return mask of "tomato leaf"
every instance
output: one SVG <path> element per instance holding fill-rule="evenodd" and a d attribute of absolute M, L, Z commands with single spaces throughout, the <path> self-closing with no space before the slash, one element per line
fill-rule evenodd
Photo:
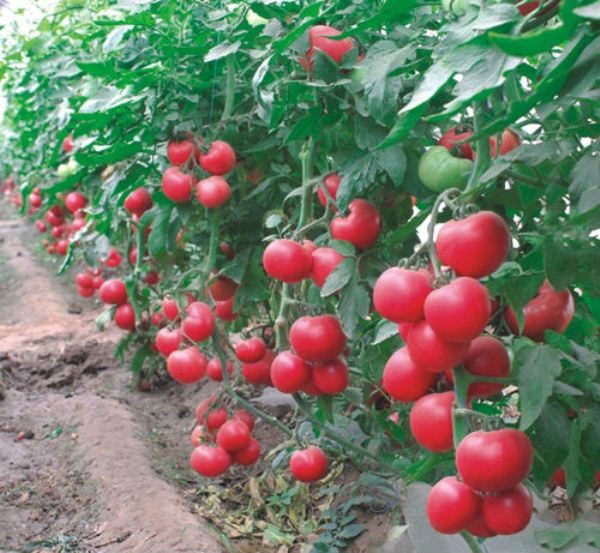
<path fill-rule="evenodd" d="M 355 271 L 355 260 L 352 258 L 343 259 L 331 274 L 327 278 L 321 290 L 321 297 L 326 297 L 331 295 L 343 288 L 351 279 Z"/>

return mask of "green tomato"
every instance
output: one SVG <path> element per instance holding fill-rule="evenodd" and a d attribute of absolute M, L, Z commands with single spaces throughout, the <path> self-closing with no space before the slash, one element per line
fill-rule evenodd
<path fill-rule="evenodd" d="M 60 164 L 57 169 L 57 176 L 62 179 L 70 176 L 76 173 L 79 167 L 78 163 L 72 158 L 66 163 Z"/>
<path fill-rule="evenodd" d="M 466 13 L 468 5 L 468 0 L 442 0 L 442 6 L 445 11 L 454 13 L 456 15 L 462 15 Z"/>
<path fill-rule="evenodd" d="M 254 27 L 262 25 L 266 25 L 269 21 L 269 20 L 262 17 L 252 10 L 249 9 L 246 15 L 246 20 L 250 26 Z"/>
<path fill-rule="evenodd" d="M 469 159 L 458 158 L 453 156 L 444 146 L 435 146 L 427 150 L 419 160 L 418 173 L 420 179 L 427 188 L 438 193 L 450 188 L 456 188 L 463 189 L 467 183 L 474 163 Z"/>
<path fill-rule="evenodd" d="M 363 65 L 360 65 L 352 70 L 350 77 L 353 82 L 357 84 L 362 84 L 364 78 L 368 73 L 367 67 Z"/>

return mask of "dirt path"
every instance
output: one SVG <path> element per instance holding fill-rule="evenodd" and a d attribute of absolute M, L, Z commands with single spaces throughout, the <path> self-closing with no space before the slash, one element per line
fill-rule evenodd
<path fill-rule="evenodd" d="M 72 288 L 54 277 L 27 246 L 33 230 L 24 222 L 9 220 L 0 212 L 0 278 L 0 395 L 6 395 L 0 402 L 0 552 L 113 552 L 168 553 L 175 552 L 218 553 L 223 550 L 212 530 L 203 525 L 177 491 L 176 483 L 191 485 L 195 481 L 187 465 L 189 450 L 182 437 L 188 434 L 191 421 L 189 414 L 197 401 L 211 390 L 207 387 L 182 390 L 174 385 L 153 394 L 131 393 L 127 371 L 114 361 L 111 354 L 119 335 L 114 331 L 99 335 L 94 323 L 99 307 L 74 295 Z M 17 433 L 25 432 L 30 438 L 17 441 Z"/>

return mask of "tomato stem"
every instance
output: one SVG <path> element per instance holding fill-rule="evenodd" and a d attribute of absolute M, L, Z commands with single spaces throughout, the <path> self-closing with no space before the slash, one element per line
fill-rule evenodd
<path fill-rule="evenodd" d="M 461 535 L 469 547 L 470 551 L 473 553 L 485 553 L 485 549 L 482 548 L 482 546 L 476 538 L 469 533 L 465 531 L 466 532 L 461 532 Z"/>
<path fill-rule="evenodd" d="M 209 210 L 210 232 L 209 251 L 208 251 L 206 267 L 204 273 L 204 280 L 207 280 L 216 263 L 216 259 L 219 240 L 219 219 L 218 214 L 213 210 Z"/>
<path fill-rule="evenodd" d="M 301 200 L 300 213 L 296 234 L 306 225 L 311 211 L 312 203 L 312 191 L 311 180 L 312 158 L 314 141 L 311 136 L 304 145 L 299 155 L 302 171 L 302 185 L 303 191 Z"/>
<path fill-rule="evenodd" d="M 470 191 L 477 186 L 480 178 L 490 165 L 491 158 L 490 155 L 490 139 L 486 136 L 478 136 L 485 126 L 485 104 L 481 101 L 474 101 L 473 106 L 474 118 L 473 116 L 474 128 L 474 135 L 479 137 L 475 140 L 476 146 L 476 156 L 473 169 L 466 187 L 466 191 Z M 496 149 L 499 149 L 499 143 Z"/>
<path fill-rule="evenodd" d="M 233 111 L 235 92 L 235 68 L 233 55 L 229 55 L 226 59 L 226 72 L 225 95 L 225 102 L 222 116 L 222 120 L 230 119 Z"/>

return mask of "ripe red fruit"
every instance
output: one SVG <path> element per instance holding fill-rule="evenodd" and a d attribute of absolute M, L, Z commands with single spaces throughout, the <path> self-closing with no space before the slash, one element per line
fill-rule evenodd
<path fill-rule="evenodd" d="M 124 208 L 130 213 L 140 217 L 148 210 L 152 207 L 153 203 L 150 193 L 143 187 L 139 187 L 131 192 L 124 201 Z"/>
<path fill-rule="evenodd" d="M 333 395 L 343 392 L 348 386 L 349 382 L 349 373 L 347 364 L 340 358 L 318 363 L 314 365 L 311 378 L 314 385 L 322 394 Z"/>
<path fill-rule="evenodd" d="M 217 402 L 217 398 L 214 394 L 202 400 L 197 406 L 195 410 L 195 416 L 198 421 L 199 425 L 205 425 L 205 418 L 207 413 L 216 406 Z M 225 421 L 227 418 L 227 413 L 225 412 Z"/>
<path fill-rule="evenodd" d="M 216 208 L 221 206 L 227 202 L 231 195 L 231 190 L 229 185 L 226 180 L 219 176 L 213 176 L 208 178 L 200 180 L 196 186 L 196 190 L 197 198 L 200 204 L 207 208 Z"/>
<path fill-rule="evenodd" d="M 475 490 L 482 492 L 500 492 L 513 488 L 520 482 L 525 479 L 532 465 L 533 451 L 529 438 L 521 431 L 513 429 L 504 429 L 490 432 L 477 431 L 471 433 L 464 438 L 458 446 L 456 452 L 456 463 L 458 471 L 463 481 Z"/>
<path fill-rule="evenodd" d="M 163 327 L 166 322 L 164 315 L 160 312 L 153 312 L 151 316 L 151 324 L 156 327 Z"/>
<path fill-rule="evenodd" d="M 169 321 L 174 321 L 179 315 L 179 310 L 176 301 L 170 298 L 164 297 L 162 304 L 162 309 L 165 316 Z"/>
<path fill-rule="evenodd" d="M 56 204 L 48 209 L 45 215 L 46 219 L 51 226 L 55 227 L 63 224 L 64 220 L 64 213 L 61 207 Z"/>
<path fill-rule="evenodd" d="M 393 267 L 381 274 L 374 286 L 373 299 L 375 308 L 382 317 L 397 323 L 406 322 L 415 322 L 423 318 L 423 311 L 425 300 L 432 291 L 426 271 L 416 271 Z"/>
<path fill-rule="evenodd" d="M 193 302 L 188 307 L 189 316 L 184 319 L 182 328 L 185 335 L 193 341 L 199 342 L 204 341 L 211 337 L 214 331 L 215 325 L 215 315 L 207 304 L 200 302 Z"/>
<path fill-rule="evenodd" d="M 488 528 L 497 534 L 506 535 L 518 533 L 526 528 L 531 518 L 533 504 L 531 494 L 527 488 L 519 483 L 515 488 L 496 494 L 484 496 L 482 508 L 483 518 Z"/>
<path fill-rule="evenodd" d="M 223 408 L 218 408 L 220 409 L 213 410 L 206 414 L 206 427 L 209 432 L 213 434 L 227 421 L 227 411 Z"/>
<path fill-rule="evenodd" d="M 217 436 L 217 444 L 229 452 L 237 451 L 243 449 L 249 445 L 251 436 L 248 428 L 246 424 L 239 420 L 231 419 L 223 424 L 219 429 Z"/>
<path fill-rule="evenodd" d="M 72 213 L 74 213 L 80 209 L 82 209 L 87 203 L 87 199 L 84 195 L 79 192 L 70 192 L 65 198 L 64 203 L 68 210 Z"/>
<path fill-rule="evenodd" d="M 395 401 L 408 402 L 414 401 L 426 394 L 428 390 L 432 387 L 437 377 L 435 373 L 422 369 L 414 363 L 409 354 L 407 348 L 401 348 L 394 353 L 389 359 L 384 367 L 383 376 L 383 388 Z"/>
<path fill-rule="evenodd" d="M 381 230 L 381 219 L 379 211 L 369 202 L 363 199 L 355 199 L 349 205 L 350 214 L 346 217 L 337 216 L 330 222 L 330 228 L 331 236 L 337 240 L 344 240 L 350 242 L 358 249 L 363 250 L 373 245 L 376 241 Z"/>
<path fill-rule="evenodd" d="M 218 276 L 211 284 L 208 288 L 213 299 L 217 301 L 225 301 L 233 297 L 238 287 L 237 283 L 225 276 Z"/>
<path fill-rule="evenodd" d="M 491 304 L 487 288 L 475 279 L 468 277 L 459 277 L 448 284 L 430 293 L 425 301 L 424 308 L 425 318 L 433 330 L 440 338 L 449 342 L 467 342 L 480 335 L 488 323 L 491 315 Z"/>
<path fill-rule="evenodd" d="M 147 272 L 144 281 L 149 285 L 153 286 L 159 283 L 160 281 L 160 276 L 158 272 L 153 270 Z"/>
<path fill-rule="evenodd" d="M 333 248 L 325 247 L 320 248 L 316 248 L 312 253 L 312 269 L 310 275 L 310 277 L 318 288 L 323 288 L 322 287 L 329 276 L 342 261 L 345 258 Z"/>
<path fill-rule="evenodd" d="M 478 515 L 481 505 L 481 498 L 470 488 L 455 477 L 451 476 L 442 479 L 432 487 L 426 502 L 426 513 L 431 526 L 438 532 L 445 534 L 455 534 L 465 529 Z"/>
<path fill-rule="evenodd" d="M 260 443 L 256 439 L 251 437 L 249 442 L 247 446 L 240 450 L 236 451 L 232 453 L 232 458 L 234 463 L 245 466 L 248 466 L 253 464 L 259 459 L 261 451 Z"/>
<path fill-rule="evenodd" d="M 86 288 L 93 288 L 93 280 L 91 276 L 87 273 L 78 273 L 75 277 L 75 282 L 79 287 Z"/>
<path fill-rule="evenodd" d="M 222 365 L 221 361 L 218 357 L 214 357 L 208 362 L 207 369 L 207 376 L 212 380 L 220 382 L 223 380 Z M 228 376 L 232 374 L 234 369 L 233 364 L 231 360 L 227 360 L 226 364 Z"/>
<path fill-rule="evenodd" d="M 444 452 L 453 450 L 453 433 L 452 408 L 455 398 L 454 392 L 449 392 L 428 394 L 417 400 L 410 413 L 410 429 L 416 441 L 423 447 L 433 452 Z"/>
<path fill-rule="evenodd" d="M 204 170 L 213 175 L 223 175 L 230 172 L 236 164 L 236 154 L 232 147 L 226 142 L 217 140 L 212 143 L 208 152 L 204 154 L 200 153 L 200 165 Z"/>
<path fill-rule="evenodd" d="M 470 144 L 462 141 L 468 140 L 473 135 L 473 131 L 463 127 L 455 126 L 445 132 L 439 140 L 437 144 L 443 146 L 453 153 L 456 157 L 460 157 L 473 160 L 476 158 Z M 462 142 L 461 145 L 457 143 Z"/>
<path fill-rule="evenodd" d="M 87 288 L 79 286 L 77 287 L 78 293 L 81 297 L 87 297 L 85 298 L 91 297 L 93 296 L 95 291 L 93 287 L 91 288 Z"/>
<path fill-rule="evenodd" d="M 312 317 L 308 316 L 302 317 L 294 322 L 291 327 L 289 335 L 290 342 L 297 354 L 305 360 L 310 361 L 327 361 L 337 358 L 343 351 L 346 345 L 346 339 L 339 321 L 335 316 L 329 315 L 321 315 Z"/>
<path fill-rule="evenodd" d="M 460 276 L 467 276 L 479 278 L 489 275 L 499 268 L 506 259 L 511 245 L 511 237 L 509 229 L 505 221 L 496 213 L 489 211 L 482 211 L 458 221 L 454 220 L 449 221 L 442 226 L 436 242 L 436 252 L 442 263 L 450 267 Z"/>
<path fill-rule="evenodd" d="M 238 314 L 233 311 L 234 299 L 233 297 L 229 299 L 222 301 L 215 301 L 215 312 L 217 316 L 220 319 L 224 321 L 232 321 L 237 318 Z"/>
<path fill-rule="evenodd" d="M 66 255 L 69 245 L 69 241 L 67 240 L 60 240 L 55 243 L 55 249 L 57 254 L 62 255 Z"/>
<path fill-rule="evenodd" d="M 93 288 L 97 290 L 101 287 L 104 282 L 104 280 L 102 276 L 98 275 L 93 278 Z"/>
<path fill-rule="evenodd" d="M 167 369 L 171 377 L 178 382 L 185 384 L 190 384 L 198 381 L 205 375 L 207 363 L 206 359 L 196 347 L 192 346 L 186 349 L 173 351 L 167 358 Z"/>
<path fill-rule="evenodd" d="M 484 538 L 488 537 L 492 537 L 497 535 L 494 531 L 489 528 L 485 522 L 481 510 L 476 517 L 467 525 L 466 530 L 475 536 Z"/>
<path fill-rule="evenodd" d="M 36 220 L 35 223 L 35 225 L 37 229 L 40 233 L 42 233 L 46 232 L 47 228 L 45 224 L 40 220 Z"/>
<path fill-rule="evenodd" d="M 271 379 L 270 370 L 274 355 L 271 350 L 266 350 L 265 355 L 259 361 L 250 363 L 244 363 L 242 366 L 242 374 L 248 383 L 256 385 L 267 385 L 271 384 Z"/>
<path fill-rule="evenodd" d="M 566 477 L 565 472 L 563 468 L 558 468 L 553 474 L 551 478 L 551 482 L 558 486 L 562 488 L 566 488 Z"/>
<path fill-rule="evenodd" d="M 33 193 L 29 195 L 29 202 L 32 207 L 36 208 L 40 207 L 42 203 L 42 199 L 40 195 Z"/>
<path fill-rule="evenodd" d="M 511 151 L 516 148 L 520 145 L 521 141 L 520 137 L 513 131 L 509 129 L 505 129 L 501 135 L 500 154 L 501 156 Z M 490 151 L 491 157 L 496 157 L 496 141 L 495 137 L 490 137 Z"/>
<path fill-rule="evenodd" d="M 64 151 L 64 152 L 69 153 L 73 150 L 73 140 L 72 135 L 68 135 L 63 141 L 62 143 L 62 147 Z"/>
<path fill-rule="evenodd" d="M 245 363 L 252 363 L 260 360 L 265 355 L 266 347 L 264 340 L 262 338 L 254 336 L 246 340 L 240 341 L 235 347 L 235 352 L 238 359 Z"/>
<path fill-rule="evenodd" d="M 510 359 L 507 351 L 503 344 L 497 339 L 490 336 L 481 336 L 476 338 L 472 341 L 463 364 L 466 370 L 473 375 L 477 375 L 487 377 L 505 377 L 509 375 L 510 371 Z M 468 397 L 486 397 L 497 393 L 505 386 L 501 383 L 474 383 L 469 385 L 468 392 Z"/>
<path fill-rule="evenodd" d="M 426 320 L 414 324 L 410 330 L 407 341 L 407 346 L 411 359 L 421 368 L 429 371 L 440 372 L 451 369 L 463 361 L 466 355 L 469 347 L 469 343 L 454 343 L 448 342 L 439 337 L 433 330 Z"/>
<path fill-rule="evenodd" d="M 321 51 L 327 55 L 338 64 L 342 61 L 345 55 L 354 47 L 354 41 L 350 38 L 345 38 L 340 40 L 336 40 L 329 38 L 341 34 L 341 31 L 329 26 L 323 25 L 317 25 L 310 28 L 308 32 L 308 36 L 310 47 L 306 53 L 306 57 L 300 59 L 302 67 L 312 71 L 313 61 L 314 57 L 317 51 Z"/>
<path fill-rule="evenodd" d="M 233 414 L 232 419 L 242 421 L 248 428 L 251 433 L 254 429 L 255 423 L 254 417 L 247 411 L 243 409 L 237 411 Z"/>
<path fill-rule="evenodd" d="M 530 301 L 523 309 L 524 323 L 522 334 L 538 342 L 543 342 L 545 330 L 553 330 L 558 333 L 563 333 L 569 325 L 573 317 L 575 308 L 573 297 L 568 289 L 557 292 L 546 280 L 540 288 L 537 296 Z M 515 313 L 511 307 L 507 307 L 504 313 L 506 321 L 513 333 L 518 334 L 518 321 Z"/>
<path fill-rule="evenodd" d="M 330 197 L 335 201 L 337 197 L 337 193 L 339 186 L 341 182 L 341 178 L 337 173 L 333 173 L 326 176 L 324 180 L 324 185 Z M 327 207 L 328 200 L 322 186 L 319 185 L 317 191 L 319 201 L 323 207 Z M 337 211 L 337 209 L 332 205 L 332 211 Z"/>
<path fill-rule="evenodd" d="M 290 462 L 290 469 L 293 476 L 296 480 L 307 483 L 318 481 L 324 477 L 327 472 L 328 466 L 328 460 L 322 449 L 316 446 L 309 446 L 308 448 L 296 451 L 291 455 Z"/>
<path fill-rule="evenodd" d="M 133 308 L 131 304 L 125 303 L 126 304 L 119 305 L 115 311 L 114 318 L 115 323 L 120 329 L 131 331 L 135 330 L 135 313 Z"/>
<path fill-rule="evenodd" d="M 125 283 L 119 279 L 109 279 L 103 283 L 99 290 L 99 297 L 102 302 L 108 304 L 120 305 L 127 302 L 127 293 Z"/>
<path fill-rule="evenodd" d="M 194 449 L 191 455 L 190 462 L 193 469 L 201 475 L 205 477 L 215 477 L 224 473 L 230 466 L 232 462 L 231 456 L 226 450 L 221 447 L 217 447 L 205 445 L 201 445 Z"/>
<path fill-rule="evenodd" d="M 166 327 L 158 331 L 155 340 L 156 347 L 161 354 L 167 357 L 174 351 L 179 349 L 181 342 L 181 331 L 178 329 L 171 330 Z"/>
<path fill-rule="evenodd" d="M 192 151 L 197 161 L 200 157 L 200 149 L 194 144 L 194 140 L 192 138 L 188 138 L 179 142 L 174 140 L 168 142 L 167 149 L 167 156 L 171 164 L 175 166 L 184 165 L 191 161 L 192 155 Z"/>
<path fill-rule="evenodd" d="M 193 179 L 191 175 L 183 173 L 178 167 L 170 167 L 164 172 L 162 180 L 162 189 L 166 197 L 176 203 L 180 203 L 188 201 L 190 199 L 192 187 Z"/>
<path fill-rule="evenodd" d="M 311 376 L 311 368 L 304 362 L 302 358 L 288 351 L 283 351 L 276 356 L 271 365 L 271 380 L 275 388 L 285 393 L 295 393 L 301 390 L 304 385 L 308 382 Z"/>
<path fill-rule="evenodd" d="M 291 240 L 283 239 L 279 239 L 270 243 L 266 248 L 263 254 L 263 265 L 266 272 L 269 276 L 287 283 L 296 283 L 310 276 L 313 262 L 311 253 L 299 243 Z"/>

